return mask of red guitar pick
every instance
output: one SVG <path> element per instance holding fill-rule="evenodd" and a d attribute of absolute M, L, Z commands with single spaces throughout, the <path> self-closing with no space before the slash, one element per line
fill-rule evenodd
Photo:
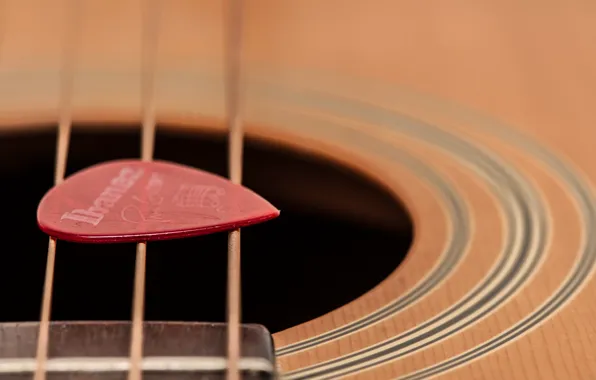
<path fill-rule="evenodd" d="M 161 161 L 145 162 L 138 160 L 120 160 L 100 164 L 87 168 L 69 177 L 61 184 L 51 189 L 40 202 L 37 213 L 38 225 L 45 233 L 58 239 L 79 242 L 110 243 L 161 240 L 195 236 L 239 228 L 269 220 L 279 216 L 279 210 L 253 192 L 222 177 L 186 166 Z"/>

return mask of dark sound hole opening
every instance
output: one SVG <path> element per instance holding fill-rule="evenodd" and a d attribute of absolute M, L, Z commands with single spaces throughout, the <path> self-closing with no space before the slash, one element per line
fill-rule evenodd
<path fill-rule="evenodd" d="M 350 171 L 325 161 L 268 145 L 248 140 L 245 149 L 244 183 L 283 211 L 276 220 L 242 230 L 242 276 L 243 322 L 263 324 L 274 333 L 322 315 L 361 296 L 384 279 L 400 264 L 412 242 L 412 224 L 407 212 L 384 190 Z M 0 288 L 3 305 L 0 309 L 0 321 L 36 321 L 39 316 L 48 239 L 36 226 L 36 210 L 39 200 L 52 185 L 56 134 L 53 130 L 32 133 L 16 133 L 0 137 L 0 172 L 4 181 L 0 191 L 4 210 L 0 225 L 4 234 Z M 227 233 L 148 244 L 146 316 L 148 320 L 225 321 Z M 58 242 L 52 320 L 130 320 L 135 251 L 134 244 L 88 245 Z M 223 136 L 178 133 L 158 130 L 155 158 L 183 163 L 226 176 L 227 171 L 226 142 Z M 139 130 L 127 129 L 96 132 L 76 128 L 73 132 L 68 161 L 67 175 L 93 164 L 114 159 L 139 157 Z"/>

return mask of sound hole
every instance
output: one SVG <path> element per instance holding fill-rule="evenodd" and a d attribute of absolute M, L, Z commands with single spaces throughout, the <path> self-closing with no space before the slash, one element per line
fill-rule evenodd
<path fill-rule="evenodd" d="M 242 265 L 243 321 L 261 324 L 276 332 L 324 314 L 362 295 L 380 282 L 400 264 L 411 244 L 412 226 L 407 212 L 384 190 L 352 172 L 331 163 L 272 146 L 248 140 L 245 149 L 245 184 L 262 195 L 283 211 L 277 220 L 244 229 L 242 236 Z M 0 321 L 32 321 L 39 319 L 40 305 L 48 238 L 37 229 L 35 214 L 38 201 L 52 185 L 56 134 L 49 128 L 41 132 L 15 133 L 0 137 L 0 171 L 3 184 L 0 191 L 3 211 L 0 222 L 4 238 L 0 292 L 4 303 L 0 313 Z M 226 288 L 226 233 L 209 236 L 148 244 L 146 318 L 150 320 L 207 321 L 224 321 Z M 58 242 L 52 320 L 130 320 L 134 265 L 134 244 L 88 245 Z M 140 153 L 140 131 L 128 128 L 98 132 L 76 127 L 72 135 L 67 175 L 95 163 L 118 158 L 137 158 Z M 166 130 L 157 134 L 155 157 L 191 165 L 226 176 L 226 140 L 221 136 L 177 133 Z"/>

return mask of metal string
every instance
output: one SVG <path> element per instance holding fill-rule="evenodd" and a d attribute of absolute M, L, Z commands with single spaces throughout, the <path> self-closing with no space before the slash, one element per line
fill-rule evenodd
<path fill-rule="evenodd" d="M 228 149 L 229 161 L 229 176 L 231 181 L 238 184 L 242 183 L 243 141 L 243 127 L 241 98 L 242 94 L 242 37 L 243 17 L 242 0 L 227 0 L 224 12 L 226 19 L 224 23 L 227 32 L 226 41 L 226 106 L 229 135 L 229 145 Z M 227 374 L 227 380 L 239 380 L 240 374 L 238 365 L 241 353 L 240 321 L 241 317 L 241 270 L 240 247 L 240 229 L 229 232 L 228 243 L 228 294 L 227 299 L 228 340 L 227 344 L 229 364 Z"/>
<path fill-rule="evenodd" d="M 229 175 L 232 182 L 240 184 L 242 179 L 243 130 L 240 98 L 241 88 L 241 57 L 242 5 L 240 0 L 229 0 L 227 10 L 228 18 L 227 23 L 226 94 L 227 119 L 229 131 Z M 71 0 L 71 6 L 66 8 L 69 12 L 64 43 L 64 60 L 61 76 L 60 110 L 54 184 L 59 185 L 64 180 L 72 121 L 72 91 L 76 53 L 75 49 L 80 17 L 80 1 Z M 155 136 L 155 124 L 154 79 L 157 32 L 157 8 L 155 0 L 151 0 L 150 6 L 143 7 L 144 23 L 141 86 L 143 115 L 141 160 L 148 161 L 152 160 Z M 239 380 L 240 338 L 240 229 L 229 232 L 228 256 L 228 380 Z M 128 380 L 140 380 L 142 376 L 141 364 L 142 360 L 146 249 L 146 241 L 137 245 L 130 358 L 131 362 Z M 46 366 L 49 342 L 49 327 L 57 240 L 50 237 L 49 242 L 38 339 L 34 380 L 46 380 Z"/>
<path fill-rule="evenodd" d="M 5 17 L 7 5 L 7 0 L 0 0 L 0 53 L 1 53 L 3 41 L 5 37 L 5 21 L 6 15 Z"/>
<path fill-rule="evenodd" d="M 73 83 L 77 41 L 80 15 L 80 2 L 76 0 L 70 0 L 70 5 L 67 9 L 66 22 L 63 50 L 63 62 L 61 74 L 61 81 L 58 134 L 56 146 L 55 175 L 54 184 L 59 185 L 63 181 L 65 173 L 72 121 L 72 101 Z M 57 240 L 50 237 L 48 249 L 39 329 L 38 336 L 36 359 L 37 365 L 33 380 L 45 380 L 49 341 L 49 331 L 55 262 Z"/>
<path fill-rule="evenodd" d="M 141 160 L 146 161 L 151 161 L 153 157 L 156 123 L 154 87 L 158 33 L 158 0 L 147 0 L 142 9 L 143 19 L 142 64 L 141 81 L 142 135 Z M 133 313 L 130 352 L 131 365 L 128 375 L 128 380 L 141 380 L 142 376 L 143 344 L 143 330 L 144 310 L 147 242 L 137 243 L 133 304 L 132 315 Z"/>

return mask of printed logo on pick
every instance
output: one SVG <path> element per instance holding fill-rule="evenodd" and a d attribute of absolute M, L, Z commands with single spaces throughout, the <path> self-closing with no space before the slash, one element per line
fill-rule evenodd
<path fill-rule="evenodd" d="M 144 162 L 139 160 L 118 160 L 91 166 L 67 178 L 64 182 L 50 190 L 43 198 L 38 207 L 37 218 L 40 229 L 49 235 L 62 240 L 79 242 L 108 243 L 162 240 L 202 235 L 244 227 L 276 218 L 280 212 L 268 202 L 250 190 L 217 175 L 182 165 L 161 161 Z"/>

